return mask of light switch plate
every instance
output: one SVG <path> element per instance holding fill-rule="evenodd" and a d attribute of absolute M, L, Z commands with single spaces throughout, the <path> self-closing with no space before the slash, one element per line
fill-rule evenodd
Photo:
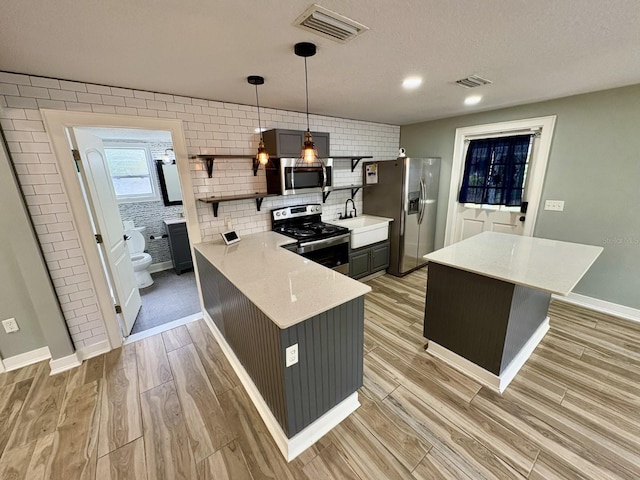
<path fill-rule="evenodd" d="M 298 344 L 294 344 L 286 348 L 285 352 L 286 360 L 286 367 L 289 367 L 293 365 L 298 363 Z"/>
<path fill-rule="evenodd" d="M 555 211 L 563 211 L 564 209 L 564 201 L 556 200 L 546 200 L 545 203 L 544 210 Z"/>

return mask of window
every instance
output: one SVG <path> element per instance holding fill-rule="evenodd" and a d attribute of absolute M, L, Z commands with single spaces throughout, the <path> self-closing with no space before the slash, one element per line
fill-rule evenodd
<path fill-rule="evenodd" d="M 150 201 L 158 199 L 155 185 L 152 176 L 151 160 L 149 150 L 144 146 L 111 146 L 105 148 L 105 153 L 117 200 L 140 201 Z"/>
<path fill-rule="evenodd" d="M 532 135 L 515 135 L 515 136 L 470 140 L 465 161 L 465 169 L 458 202 L 488 205 L 521 206 L 531 144 Z"/>

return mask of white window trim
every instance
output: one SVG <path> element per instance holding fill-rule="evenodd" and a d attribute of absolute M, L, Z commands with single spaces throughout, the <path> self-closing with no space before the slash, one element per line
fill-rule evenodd
<path fill-rule="evenodd" d="M 522 133 L 540 131 L 539 143 L 535 157 L 531 159 L 532 167 L 528 175 L 531 180 L 527 191 L 528 211 L 523 235 L 532 237 L 537 217 L 547 164 L 556 120 L 556 115 L 541 117 L 489 124 L 458 128 L 455 135 L 451 177 L 444 243 L 444 247 L 454 243 L 454 238 L 457 215 L 458 196 L 464 172 L 465 153 L 467 140 L 500 136 L 507 136 Z"/>
<path fill-rule="evenodd" d="M 145 196 L 116 196 L 117 204 L 141 203 L 146 202 L 161 201 L 159 190 L 156 179 L 157 175 L 154 173 L 156 168 L 153 161 L 149 145 L 143 143 L 123 142 L 104 142 L 104 149 L 143 149 L 145 152 L 150 179 L 153 193 Z"/>

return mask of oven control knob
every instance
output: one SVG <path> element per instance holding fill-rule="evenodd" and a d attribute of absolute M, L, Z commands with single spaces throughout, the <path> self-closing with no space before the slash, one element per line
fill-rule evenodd
<path fill-rule="evenodd" d="M 280 216 L 280 212 L 276 212 L 275 214 L 276 216 Z"/>

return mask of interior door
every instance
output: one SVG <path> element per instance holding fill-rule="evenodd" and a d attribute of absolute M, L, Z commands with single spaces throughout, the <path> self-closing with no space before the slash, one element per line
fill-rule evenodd
<path fill-rule="evenodd" d="M 111 178 L 106 161 L 103 144 L 101 139 L 81 129 L 74 128 L 70 133 L 73 144 L 80 153 L 81 161 L 77 164 L 87 191 L 87 200 L 95 223 L 96 233 L 102 236 L 103 243 L 99 244 L 103 257 L 105 269 L 112 287 L 112 295 L 116 303 L 121 309 L 120 317 L 125 336 L 129 335 L 142 304 L 132 264 L 124 235 L 123 227 Z"/>

